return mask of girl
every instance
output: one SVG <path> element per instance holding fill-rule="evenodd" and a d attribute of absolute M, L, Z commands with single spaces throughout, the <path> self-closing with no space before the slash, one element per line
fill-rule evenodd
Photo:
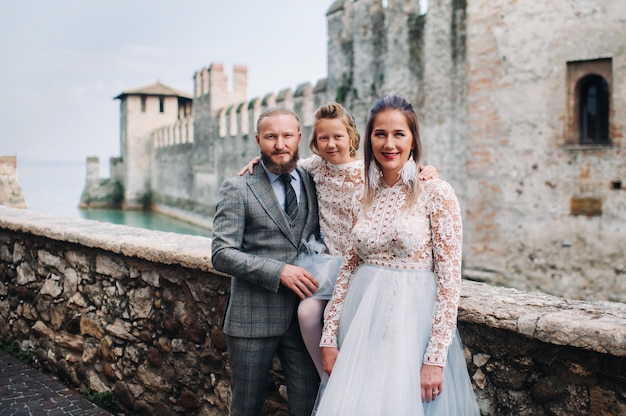
<path fill-rule="evenodd" d="M 330 103 L 317 109 L 315 113 L 315 123 L 309 146 L 314 155 L 298 163 L 311 174 L 316 185 L 319 210 L 321 235 L 330 255 L 343 257 L 348 251 L 349 237 L 352 224 L 348 219 L 354 195 L 361 195 L 364 181 L 362 160 L 355 158 L 361 140 L 353 118 L 349 112 L 338 103 Z M 299 322 L 304 343 L 322 379 L 323 373 L 321 350 L 319 346 L 322 329 L 323 310 L 333 293 L 318 293 L 301 301 L 298 310 Z"/>

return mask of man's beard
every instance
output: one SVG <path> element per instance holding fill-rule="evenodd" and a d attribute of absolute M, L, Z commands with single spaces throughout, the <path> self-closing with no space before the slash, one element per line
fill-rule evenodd
<path fill-rule="evenodd" d="M 297 148 L 291 160 L 285 163 L 276 163 L 271 159 L 271 155 L 261 152 L 261 157 L 264 164 L 267 169 L 272 173 L 278 175 L 285 173 L 289 173 L 294 170 L 297 166 L 297 162 L 299 159 L 299 152 Z"/>

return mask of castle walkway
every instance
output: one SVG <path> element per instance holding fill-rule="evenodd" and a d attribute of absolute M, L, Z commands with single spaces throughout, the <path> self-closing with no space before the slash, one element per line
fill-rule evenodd
<path fill-rule="evenodd" d="M 100 408 L 86 399 L 78 392 L 67 387 L 5 351 L 0 350 L 0 415 L 29 416 L 47 416 L 60 415 L 69 416 L 78 415 L 110 416 L 110 413 Z"/>

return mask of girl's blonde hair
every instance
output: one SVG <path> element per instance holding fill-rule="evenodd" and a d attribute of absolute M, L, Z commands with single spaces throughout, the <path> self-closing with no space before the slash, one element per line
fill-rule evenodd
<path fill-rule="evenodd" d="M 335 102 L 331 102 L 318 108 L 315 113 L 315 121 L 312 136 L 309 142 L 309 149 L 316 155 L 320 156 L 319 150 L 317 144 L 317 127 L 321 120 L 328 119 L 338 119 L 342 121 L 347 130 L 349 138 L 349 149 L 351 158 L 355 156 L 360 144 L 360 135 L 358 131 L 353 117 L 348 110 L 343 107 L 342 105 Z"/>

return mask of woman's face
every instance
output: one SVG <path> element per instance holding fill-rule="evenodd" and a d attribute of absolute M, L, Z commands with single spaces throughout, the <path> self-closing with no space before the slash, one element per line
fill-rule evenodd
<path fill-rule="evenodd" d="M 396 183 L 399 178 L 398 174 L 406 162 L 409 158 L 414 142 L 414 138 L 408 124 L 406 116 L 400 110 L 386 110 L 376 115 L 374 119 L 371 140 L 373 155 L 378 162 L 381 168 L 385 182 L 390 186 Z"/>
<path fill-rule="evenodd" d="M 318 121 L 316 128 L 316 134 L 317 148 L 321 157 L 328 162 L 335 164 L 342 164 L 350 162 L 353 159 L 350 154 L 350 138 L 346 127 L 340 119 L 322 119 Z"/>

